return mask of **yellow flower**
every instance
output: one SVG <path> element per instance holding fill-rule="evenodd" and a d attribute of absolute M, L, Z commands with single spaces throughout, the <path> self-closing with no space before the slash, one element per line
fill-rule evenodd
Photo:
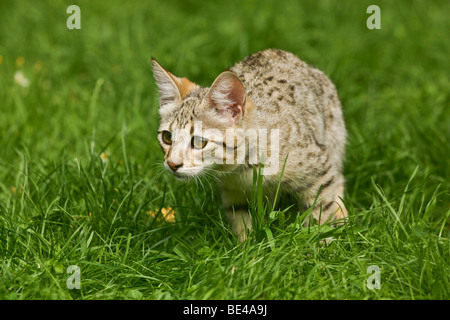
<path fill-rule="evenodd" d="M 146 214 L 151 216 L 154 217 L 154 218 L 158 216 L 158 222 L 159 221 L 163 220 L 167 222 L 176 222 L 175 211 L 170 207 L 166 208 L 162 208 L 160 213 L 162 214 L 159 217 L 157 214 L 157 212 L 153 211 L 147 211 Z"/>
<path fill-rule="evenodd" d="M 25 62 L 25 61 L 24 57 L 20 56 L 16 58 L 16 66 L 19 67 L 23 66 Z"/>
<path fill-rule="evenodd" d="M 163 216 L 165 221 L 170 222 L 175 222 L 175 211 L 170 207 L 166 208 L 162 208 L 161 211 L 161 212 Z"/>
<path fill-rule="evenodd" d="M 100 157 L 103 163 L 104 163 L 108 162 L 109 158 L 108 160 L 108 156 L 106 152 L 102 152 L 104 153 L 101 153 Z"/>
<path fill-rule="evenodd" d="M 33 67 L 36 72 L 38 72 L 42 70 L 42 62 L 38 61 L 34 64 L 34 66 Z"/>

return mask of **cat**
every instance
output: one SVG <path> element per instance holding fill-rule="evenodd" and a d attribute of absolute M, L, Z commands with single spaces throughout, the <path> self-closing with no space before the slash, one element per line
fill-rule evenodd
<path fill-rule="evenodd" d="M 264 175 L 263 183 L 265 195 L 272 199 L 279 182 L 282 191 L 293 195 L 306 208 L 315 204 L 311 215 L 320 225 L 327 221 L 342 222 L 348 215 L 343 201 L 344 189 L 344 177 L 342 171 L 346 140 L 346 131 L 341 104 L 334 85 L 324 73 L 310 66 L 291 53 L 277 49 L 267 49 L 255 53 L 218 75 L 209 88 L 201 87 L 185 78 L 178 78 L 164 68 L 152 57 L 152 68 L 160 94 L 160 125 L 158 131 L 158 139 L 165 156 L 164 167 L 179 179 L 183 179 L 209 175 L 216 178 L 222 191 L 222 200 L 231 229 L 240 242 L 244 241 L 252 229 L 252 221 L 247 207 L 253 183 L 253 166 L 259 167 L 263 155 L 257 150 L 266 150 L 266 159 L 271 160 L 275 168 L 271 174 Z M 269 148 L 256 149 L 253 142 L 263 140 L 259 136 L 252 140 L 241 133 L 252 130 L 257 133 L 264 130 L 278 133 L 278 139 L 267 139 Z M 239 159 L 237 149 L 244 150 Z M 256 160 L 251 153 L 256 151 Z M 284 171 L 281 176 L 284 162 Z"/>

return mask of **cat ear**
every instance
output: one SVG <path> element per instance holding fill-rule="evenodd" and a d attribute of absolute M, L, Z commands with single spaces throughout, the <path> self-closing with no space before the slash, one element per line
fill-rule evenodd
<path fill-rule="evenodd" d="M 171 73 L 163 68 L 156 60 L 157 59 L 152 58 L 152 67 L 154 76 L 157 84 L 160 91 L 160 105 L 163 106 L 169 103 L 174 102 L 179 102 L 183 100 L 187 95 L 198 87 L 198 85 L 190 81 L 186 78 L 179 78 L 175 76 Z"/>
<path fill-rule="evenodd" d="M 239 121 L 244 116 L 245 110 L 245 102 L 246 98 L 245 89 L 243 84 L 236 74 L 230 71 L 225 71 L 218 76 L 213 83 L 209 91 L 207 96 L 210 108 L 214 108 L 219 114 L 225 116 L 226 120 L 230 120 L 227 122 L 232 125 Z"/>

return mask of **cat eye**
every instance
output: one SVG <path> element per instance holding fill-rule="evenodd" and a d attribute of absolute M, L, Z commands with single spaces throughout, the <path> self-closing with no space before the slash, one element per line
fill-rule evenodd
<path fill-rule="evenodd" d="M 167 131 L 163 131 L 162 134 L 162 141 L 166 144 L 171 145 L 172 143 L 172 136 L 171 132 Z"/>
<path fill-rule="evenodd" d="M 192 148 L 199 149 L 203 149 L 206 145 L 208 142 L 208 140 L 202 137 L 197 136 L 193 136 L 192 139 L 191 144 Z"/>

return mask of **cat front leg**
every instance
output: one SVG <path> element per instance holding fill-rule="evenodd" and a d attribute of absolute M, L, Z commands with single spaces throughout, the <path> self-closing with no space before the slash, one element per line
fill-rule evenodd
<path fill-rule="evenodd" d="M 252 229 L 252 223 L 251 216 L 248 210 L 248 205 L 247 198 L 242 190 L 238 187 L 234 187 L 234 182 L 223 187 L 222 199 L 224 204 L 226 217 L 230 225 L 231 229 L 233 233 L 237 238 L 240 243 L 241 243 L 247 239 L 249 233 Z"/>
<path fill-rule="evenodd" d="M 247 239 L 249 233 L 252 229 L 252 222 L 251 217 L 248 211 L 247 205 L 245 205 L 245 208 L 241 206 L 233 206 L 233 208 L 226 209 L 226 216 L 230 224 L 231 230 L 238 240 L 241 243 Z"/>
<path fill-rule="evenodd" d="M 340 174 L 332 174 L 322 178 L 318 181 L 309 189 L 304 192 L 302 196 L 306 206 L 309 207 L 313 205 L 319 191 L 321 189 L 317 202 L 312 211 L 312 216 L 319 224 L 323 224 L 329 221 L 339 220 L 334 225 L 343 223 L 344 219 L 348 217 L 347 211 L 343 202 L 342 202 L 344 191 L 344 177 Z M 310 221 L 306 221 L 306 225 L 308 225 Z"/>

